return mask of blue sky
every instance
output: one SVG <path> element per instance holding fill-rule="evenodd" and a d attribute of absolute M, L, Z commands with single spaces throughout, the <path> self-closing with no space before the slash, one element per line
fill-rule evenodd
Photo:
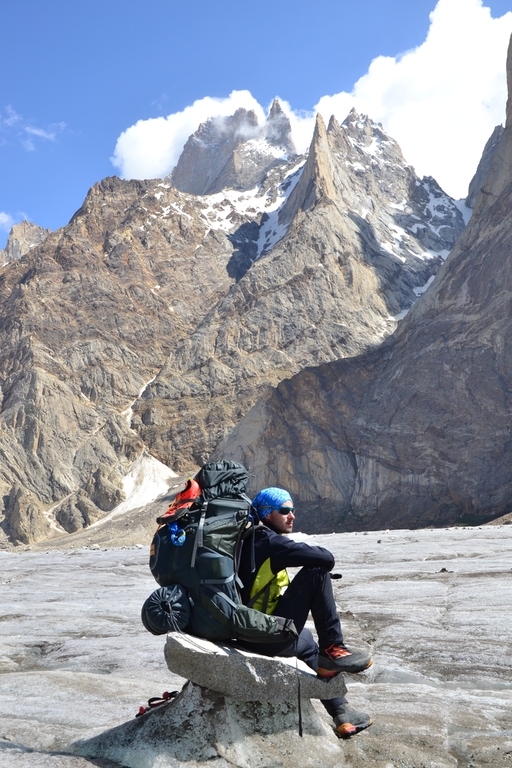
<path fill-rule="evenodd" d="M 481 152 L 482 140 L 504 102 L 505 39 L 512 31 L 512 0 L 317 0 L 315 5 L 298 0 L 261 0 L 256 4 L 230 0 L 145 0 L 89 0 L 86 4 L 59 0 L 19 0 L 1 5 L 0 18 L 2 33 L 0 103 L 0 247 L 4 246 L 10 224 L 25 217 L 53 230 L 67 223 L 94 182 L 110 175 L 143 175 L 146 169 L 167 168 L 179 150 L 181 135 L 206 108 L 187 111 L 188 119 L 176 118 L 181 127 L 167 142 L 166 157 L 159 166 L 144 163 L 149 127 L 169 127 L 168 115 L 177 115 L 209 96 L 227 108 L 234 104 L 255 101 L 264 112 L 275 95 L 287 101 L 305 143 L 313 109 L 344 115 L 352 102 L 383 122 L 385 127 L 401 144 L 407 159 L 423 171 L 437 175 L 413 143 L 420 125 L 432 132 L 450 122 L 449 116 L 438 113 L 432 128 L 426 118 L 440 108 L 432 99 L 442 97 L 445 112 L 453 101 L 450 88 L 468 87 L 467 104 L 479 86 L 482 90 L 482 121 L 471 140 Z M 483 66 L 495 49 L 502 80 L 492 70 L 486 82 L 476 83 L 480 75 L 470 73 L 470 62 L 481 55 Z M 403 106 L 423 99 L 423 113 L 414 114 Z M 495 83 L 497 108 L 486 103 Z M 458 186 L 455 172 L 443 185 Z M 131 141 L 128 150 L 119 139 L 124 133 Z M 404 72 L 420 73 L 405 83 Z M 444 62 L 440 71 L 434 71 L 438 60 Z M 404 63 L 402 53 L 414 52 Z M 116 151 L 117 169 L 110 161 Z M 228 98 L 232 92 L 244 92 L 239 96 Z M 435 24 L 428 16 L 435 10 Z M 415 83 L 422 83 L 418 96 Z"/>

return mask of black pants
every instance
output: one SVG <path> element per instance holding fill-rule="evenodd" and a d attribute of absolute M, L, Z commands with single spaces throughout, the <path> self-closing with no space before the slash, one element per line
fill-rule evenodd
<path fill-rule="evenodd" d="M 297 642 L 273 643 L 247 643 L 244 647 L 248 650 L 262 655 L 287 657 L 297 656 L 316 672 L 318 664 L 319 647 L 324 649 L 333 644 L 343 643 L 343 636 L 335 602 L 329 572 L 323 567 L 304 567 L 298 573 L 280 599 L 274 612 L 275 615 L 293 620 L 300 635 Z M 329 714 L 334 717 L 337 707 L 346 703 L 345 696 L 321 701 Z M 310 611 L 320 640 L 318 645 L 312 634 L 305 626 Z"/>

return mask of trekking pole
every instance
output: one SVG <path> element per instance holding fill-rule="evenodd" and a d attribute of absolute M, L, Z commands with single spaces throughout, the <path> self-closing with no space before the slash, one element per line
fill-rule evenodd
<path fill-rule="evenodd" d="M 298 659 L 297 655 L 298 649 L 298 637 L 297 635 L 296 644 L 296 655 L 295 653 L 296 661 L 296 669 L 298 685 L 298 707 L 299 729 L 299 735 L 302 739 L 303 735 L 303 725 L 302 714 L 301 693 L 301 689 L 300 676 L 298 666 Z"/>

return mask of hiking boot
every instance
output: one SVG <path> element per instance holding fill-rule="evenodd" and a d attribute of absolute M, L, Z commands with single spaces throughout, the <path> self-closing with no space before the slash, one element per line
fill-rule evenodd
<path fill-rule="evenodd" d="M 368 714 L 350 709 L 346 707 L 340 707 L 337 711 L 334 721 L 336 732 L 339 737 L 346 738 L 368 727 L 372 724 L 372 720 Z"/>
<path fill-rule="evenodd" d="M 318 658 L 318 663 L 317 676 L 323 678 L 330 678 L 342 672 L 355 673 L 362 671 L 370 666 L 373 662 L 369 653 L 357 651 L 353 651 L 347 648 L 342 644 L 334 644 L 326 649 L 320 651 Z"/>

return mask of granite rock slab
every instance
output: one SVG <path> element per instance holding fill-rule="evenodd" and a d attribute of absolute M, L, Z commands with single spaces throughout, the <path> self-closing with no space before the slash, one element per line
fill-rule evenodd
<path fill-rule="evenodd" d="M 296 701 L 299 694 L 304 699 L 327 699 L 345 695 L 347 689 L 342 674 L 327 681 L 320 680 L 312 670 L 303 662 L 293 657 L 287 658 L 267 657 L 230 646 L 211 642 L 182 633 L 168 633 L 164 654 L 170 671 L 180 675 L 197 684 L 239 701 L 281 702 Z"/>

